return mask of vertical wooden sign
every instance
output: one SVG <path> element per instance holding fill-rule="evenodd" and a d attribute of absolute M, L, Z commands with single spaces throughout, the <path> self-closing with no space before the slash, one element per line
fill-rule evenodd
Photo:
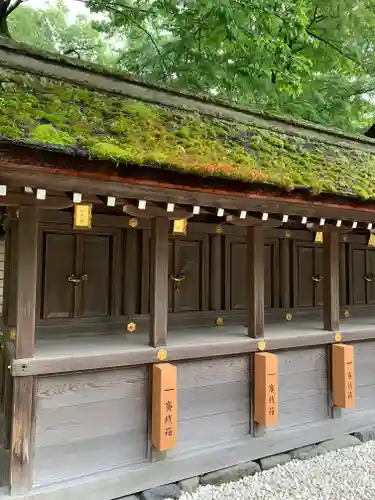
<path fill-rule="evenodd" d="M 278 420 L 278 360 L 276 355 L 269 353 L 256 353 L 254 356 L 254 421 L 265 426 L 269 426 L 277 424 Z"/>
<path fill-rule="evenodd" d="M 174 365 L 167 363 L 153 365 L 152 394 L 152 444 L 154 448 L 160 451 L 171 449 L 176 447 L 177 439 L 177 420 L 178 416 L 177 409 L 177 369 Z"/>
<path fill-rule="evenodd" d="M 334 406 L 341 408 L 355 408 L 355 377 L 354 354 L 354 347 L 349 345 L 339 344 L 332 344 L 332 401 Z"/>

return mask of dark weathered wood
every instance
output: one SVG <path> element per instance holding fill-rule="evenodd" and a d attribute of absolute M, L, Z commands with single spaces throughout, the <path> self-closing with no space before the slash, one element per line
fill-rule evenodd
<path fill-rule="evenodd" d="M 272 218 L 267 218 L 267 220 L 263 220 L 259 217 L 256 217 L 249 215 L 244 219 L 234 215 L 229 215 L 226 219 L 229 224 L 235 225 L 239 227 L 250 227 L 259 225 L 263 227 L 271 228 L 275 228 L 280 227 L 283 223 L 281 219 L 280 220 Z"/>
<path fill-rule="evenodd" d="M 222 266 L 222 247 L 223 239 L 220 234 L 216 234 L 211 237 L 211 248 L 210 271 L 210 309 L 216 311 L 222 310 Z"/>
<path fill-rule="evenodd" d="M 171 202 L 176 204 L 192 206 L 196 205 L 209 207 L 218 206 L 228 210 L 250 210 L 256 212 L 264 212 L 321 218 L 342 219 L 345 213 L 345 218 L 367 222 L 373 222 L 373 212 L 367 208 L 357 207 L 353 209 L 353 205 L 337 204 L 333 205 L 322 201 L 314 202 L 297 199 L 289 202 L 285 198 L 274 196 L 260 196 L 255 193 L 247 193 L 247 196 L 239 195 L 234 195 L 229 191 L 220 191 L 213 193 L 206 191 L 182 189 L 178 186 L 164 182 L 162 190 L 156 183 L 152 184 L 140 181 L 136 183 L 131 179 L 119 182 L 110 178 L 105 179 L 103 174 L 89 173 L 85 176 L 70 175 L 66 172 L 27 165 L 16 165 L 8 160 L 0 161 L 3 181 L 17 182 L 21 185 L 34 187 L 40 184 L 40 176 L 43 175 L 43 185 L 46 189 L 56 190 L 85 192 L 100 195 L 118 196 L 133 199 L 144 199 L 156 202 Z M 82 164 L 80 160 L 80 168 Z"/>
<path fill-rule="evenodd" d="M 21 205 L 26 206 L 35 206 L 43 210 L 60 210 L 69 208 L 73 205 L 72 201 L 66 196 L 65 197 L 63 193 L 61 196 L 47 196 L 45 200 L 38 200 L 35 193 L 33 194 L 18 194 L 10 193 L 5 196 L 0 196 L 0 206 L 13 207 L 17 207 Z"/>
<path fill-rule="evenodd" d="M 340 305 L 342 306 L 348 304 L 347 289 L 348 291 L 347 282 L 348 269 L 347 250 L 347 244 L 343 242 L 340 242 L 339 247 L 339 269 L 340 291 Z"/>
<path fill-rule="evenodd" d="M 136 307 L 138 283 L 137 284 L 138 275 L 137 271 L 138 267 L 138 258 L 139 254 L 138 243 L 138 231 L 135 229 L 129 229 L 125 231 L 124 265 L 123 299 L 123 313 L 129 317 L 129 321 L 133 318 L 136 312 Z"/>
<path fill-rule="evenodd" d="M 248 310 L 248 336 L 255 338 L 264 336 L 264 235 L 262 226 L 253 226 L 248 228 L 247 239 L 247 270 Z"/>
<path fill-rule="evenodd" d="M 333 332 L 338 331 L 340 326 L 340 313 L 339 298 L 340 294 L 339 273 L 339 240 L 338 233 L 330 232 L 332 233 L 325 233 L 323 242 L 324 248 L 324 260 L 323 299 L 323 315 L 324 329 Z"/>
<path fill-rule="evenodd" d="M 169 224 L 168 219 L 158 217 L 152 220 L 151 235 L 151 254 L 150 299 L 150 344 L 155 347 L 166 345 L 167 341 L 168 294 L 168 230 Z"/>
<path fill-rule="evenodd" d="M 289 309 L 291 306 L 291 279 L 292 281 L 291 266 L 290 267 L 291 260 L 290 250 L 291 248 L 290 239 L 286 238 L 282 238 L 280 241 L 280 306 L 285 309 Z"/>
<path fill-rule="evenodd" d="M 38 209 L 34 206 L 20 206 L 19 211 L 18 236 L 17 286 L 17 333 L 15 343 L 15 358 L 30 357 L 34 356 L 37 272 L 38 252 Z M 13 402 L 11 448 L 11 478 L 10 485 L 12 494 L 19 494 L 27 491 L 31 483 L 31 470 L 33 427 L 34 412 L 33 403 L 33 377 L 20 378 L 16 377 L 13 382 Z"/>
<path fill-rule="evenodd" d="M 31 479 L 32 471 L 31 467 L 32 457 L 32 439 L 33 421 L 35 417 L 35 409 L 33 405 L 34 393 L 34 379 L 31 375 L 27 377 L 15 377 L 13 381 L 13 403 L 11 441 L 11 457 L 10 480 L 10 490 L 12 495 L 16 495 L 26 493 L 31 486 Z"/>
<path fill-rule="evenodd" d="M 162 217 L 168 217 L 169 220 L 184 219 L 188 218 L 192 216 L 192 212 L 186 208 L 177 207 L 171 212 L 166 212 L 167 204 L 165 203 L 163 207 L 148 203 L 144 210 L 139 209 L 138 207 L 128 202 L 127 201 L 123 207 L 123 211 L 132 217 L 140 218 L 141 219 L 145 218 Z"/>
<path fill-rule="evenodd" d="M 38 250 L 38 209 L 34 207 L 21 206 L 19 210 L 18 237 L 17 289 L 17 327 L 16 350 L 16 358 L 29 357 L 33 356 L 34 350 L 35 328 L 36 294 Z"/>

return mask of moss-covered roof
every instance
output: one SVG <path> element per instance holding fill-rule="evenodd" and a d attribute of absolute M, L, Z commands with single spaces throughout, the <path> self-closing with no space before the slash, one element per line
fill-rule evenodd
<path fill-rule="evenodd" d="M 304 134 L 292 134 L 271 128 L 260 127 L 256 124 L 238 122 L 175 107 L 135 100 L 118 94 L 95 90 L 65 81 L 2 67 L 0 71 L 0 138 L 52 146 L 64 146 L 86 152 L 93 158 L 108 159 L 118 163 L 129 163 L 141 166 L 150 164 L 205 176 L 218 176 L 231 179 L 268 184 L 288 189 L 309 188 L 315 193 L 326 192 L 375 200 L 375 146 L 367 144 L 365 148 L 360 142 L 351 141 L 349 146 L 336 141 L 318 140 L 316 132 L 311 139 Z"/>

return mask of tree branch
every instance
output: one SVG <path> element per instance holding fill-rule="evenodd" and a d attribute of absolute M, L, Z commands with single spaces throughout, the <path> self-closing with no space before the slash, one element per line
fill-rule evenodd
<path fill-rule="evenodd" d="M 16 1 L 11 7 L 10 4 L 10 0 L 9 0 L 8 4 L 7 9 L 4 16 L 6 18 L 15 10 L 23 3 L 29 0 L 16 0 Z"/>
<path fill-rule="evenodd" d="M 150 14 L 154 13 L 154 11 L 145 9 L 138 8 L 127 5 L 121 4 L 121 8 L 127 9 L 130 11 L 135 12 L 133 11 L 141 12 L 146 14 Z M 103 4 L 103 9 L 107 9 L 115 12 L 119 14 L 124 15 L 124 13 L 119 10 L 115 9 L 115 7 L 106 2 L 102 2 Z M 90 0 L 75 0 L 77 1 L 84 4 L 89 8 L 90 2 Z"/>
<path fill-rule="evenodd" d="M 340 54 L 347 59 L 350 60 L 356 64 L 359 64 L 359 61 L 344 52 L 338 47 L 333 43 L 319 35 L 309 30 L 306 30 L 306 33 L 312 37 L 325 44 Z"/>

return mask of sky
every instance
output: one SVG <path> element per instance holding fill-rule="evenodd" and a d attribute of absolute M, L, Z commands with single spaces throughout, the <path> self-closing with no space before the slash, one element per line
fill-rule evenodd
<path fill-rule="evenodd" d="M 88 12 L 83 3 L 75 0 L 65 0 L 64 3 L 69 8 L 70 14 L 73 19 L 76 15 L 86 13 Z M 56 0 L 30 0 L 26 3 L 34 8 L 44 8 L 50 4 L 54 4 Z"/>

